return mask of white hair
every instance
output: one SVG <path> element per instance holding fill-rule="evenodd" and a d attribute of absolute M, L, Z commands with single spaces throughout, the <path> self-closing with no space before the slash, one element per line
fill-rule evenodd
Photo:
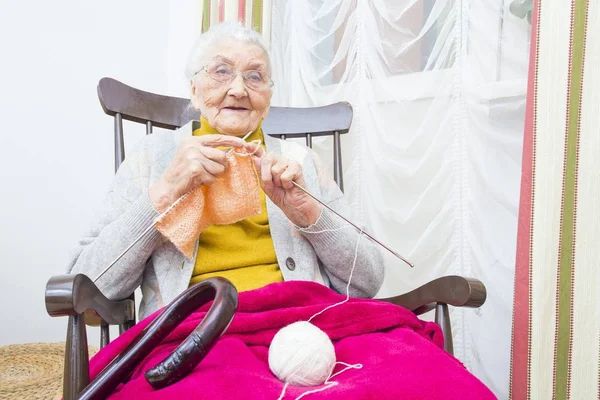
<path fill-rule="evenodd" d="M 200 35 L 196 41 L 188 57 L 185 70 L 186 76 L 190 81 L 202 66 L 204 55 L 209 48 L 220 41 L 233 39 L 238 41 L 247 42 L 258 46 L 264 51 L 269 73 L 271 70 L 271 63 L 270 56 L 263 39 L 261 35 L 252 29 L 244 27 L 238 22 L 224 22 L 213 26 L 206 32 Z"/>

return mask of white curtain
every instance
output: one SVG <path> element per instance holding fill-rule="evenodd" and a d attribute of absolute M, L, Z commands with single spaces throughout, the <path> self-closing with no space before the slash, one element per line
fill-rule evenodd
<path fill-rule="evenodd" d="M 415 263 L 413 271 L 394 257 L 386 257 L 387 277 L 380 295 L 387 296 L 403 293 L 439 276 L 454 274 L 481 279 L 488 288 L 488 300 L 480 310 L 454 309 L 451 314 L 456 356 L 501 398 L 507 398 L 514 267 L 522 140 L 530 33 L 529 23 L 510 14 L 508 0 L 272 0 L 271 41 L 275 87 L 273 104 L 283 106 L 316 106 L 341 101 L 349 101 L 355 110 L 351 133 L 343 137 L 343 155 L 346 192 L 355 209 L 355 219 L 370 229 L 373 234 Z M 330 159 L 330 143 L 319 141 L 316 148 L 326 159 Z"/>

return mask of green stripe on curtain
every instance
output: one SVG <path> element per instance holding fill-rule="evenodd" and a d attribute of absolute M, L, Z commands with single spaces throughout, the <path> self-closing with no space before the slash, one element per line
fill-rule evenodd
<path fill-rule="evenodd" d="M 582 90 L 587 4 L 587 0 L 574 0 L 571 33 L 571 41 L 569 81 L 569 92 L 567 118 L 567 133 L 565 147 L 565 164 L 563 182 L 563 194 L 561 214 L 561 229 L 557 303 L 557 332 L 555 354 L 554 385 L 555 398 L 562 399 L 568 398 L 568 386 L 570 379 L 571 361 L 573 281 L 575 263 L 574 256 L 574 242 L 577 180 L 578 158 L 579 129 L 581 106 L 581 94 Z"/>
<path fill-rule="evenodd" d="M 211 0 L 203 0 L 203 11 L 202 28 L 202 33 L 206 32 L 210 27 L 210 4 Z"/>
<path fill-rule="evenodd" d="M 263 7 L 262 0 L 253 0 L 252 7 L 252 29 L 260 33 L 262 33 L 262 15 Z"/>

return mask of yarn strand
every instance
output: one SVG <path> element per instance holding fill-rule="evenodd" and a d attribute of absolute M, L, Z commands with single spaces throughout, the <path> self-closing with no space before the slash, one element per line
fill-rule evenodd
<path fill-rule="evenodd" d="M 364 366 L 363 365 L 359 363 L 355 364 L 349 364 L 342 362 L 336 362 L 336 364 L 340 364 L 345 366 L 347 367 L 331 375 L 326 381 L 327 382 L 332 378 L 350 369 L 360 369 Z"/>
<path fill-rule="evenodd" d="M 277 400 L 282 400 L 285 395 L 287 388 L 289 385 L 289 383 L 285 383 L 285 384 L 280 395 Z"/>
<path fill-rule="evenodd" d="M 329 306 L 320 311 L 309 318 L 307 322 L 310 322 L 317 316 L 332 308 L 336 307 L 349 301 L 350 297 L 349 294 L 349 290 L 358 255 L 358 250 L 363 231 L 362 232 L 362 228 L 359 233 L 358 238 L 355 249 L 355 253 L 353 263 L 348 281 L 346 288 L 346 298 L 342 301 Z"/>
<path fill-rule="evenodd" d="M 360 369 L 364 366 L 360 363 L 356 364 L 349 364 L 342 362 L 337 362 L 335 363 L 347 366 L 334 374 L 330 375 L 324 383 L 325 386 L 323 387 L 308 391 L 303 393 L 294 400 L 299 400 L 307 395 L 316 393 L 327 390 L 339 384 L 339 382 L 335 381 L 330 381 L 330 379 L 350 369 Z M 285 386 L 282 394 L 278 400 L 282 400 L 285 393 Z M 286 382 L 286 387 L 288 385 Z"/>
<path fill-rule="evenodd" d="M 326 382 L 324 387 L 323 387 L 305 392 L 296 398 L 295 400 L 299 400 L 304 397 L 308 395 L 324 391 L 329 389 L 338 385 L 338 382 Z"/>

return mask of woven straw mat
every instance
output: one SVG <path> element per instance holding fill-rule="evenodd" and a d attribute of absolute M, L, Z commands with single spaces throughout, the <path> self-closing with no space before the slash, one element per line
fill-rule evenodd
<path fill-rule="evenodd" d="M 12 345 L 0 347 L 0 400 L 25 399 L 29 400 L 36 399 L 60 399 L 62 395 L 62 384 L 65 343 L 39 343 Z M 90 345 L 89 350 L 90 357 L 98 351 Z"/>

